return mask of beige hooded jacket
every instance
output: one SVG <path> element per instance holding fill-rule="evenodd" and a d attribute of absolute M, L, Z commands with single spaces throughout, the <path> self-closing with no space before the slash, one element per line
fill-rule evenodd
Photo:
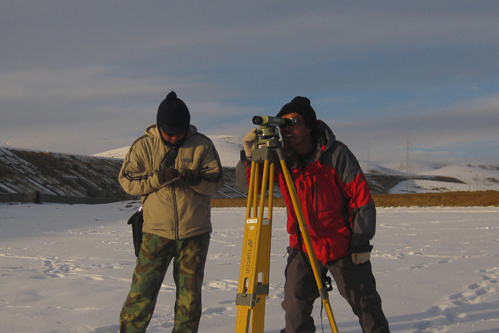
<path fill-rule="evenodd" d="M 170 149 L 161 139 L 159 130 L 156 125 L 151 125 L 146 129 L 145 134 L 136 140 L 130 148 L 126 156 L 118 179 L 125 192 L 142 197 L 144 218 L 143 232 L 155 234 L 168 239 L 183 239 L 212 231 L 211 218 L 210 195 L 216 193 L 222 186 L 223 171 L 218 153 L 210 139 L 197 131 L 196 127 L 191 125 L 185 140 L 179 150 L 173 167 L 180 172 L 185 169 L 201 170 L 202 182 L 195 186 L 189 186 L 180 181 L 161 187 L 158 178 L 158 173 L 163 158 Z"/>

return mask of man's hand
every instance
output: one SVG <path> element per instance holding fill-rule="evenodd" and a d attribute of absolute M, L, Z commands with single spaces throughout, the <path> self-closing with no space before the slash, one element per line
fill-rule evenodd
<path fill-rule="evenodd" d="M 257 129 L 255 128 L 249 132 L 245 135 L 243 139 L 243 143 L 245 154 L 248 159 L 250 159 L 253 151 L 255 148 L 255 144 L 258 142 Z"/>
<path fill-rule="evenodd" d="M 370 259 L 370 253 L 368 252 L 362 252 L 360 253 L 352 253 L 352 260 L 354 264 L 359 265 L 357 264 L 362 264 L 366 262 Z"/>
<path fill-rule="evenodd" d="M 179 177 L 185 184 L 190 186 L 194 186 L 198 185 L 201 181 L 202 179 L 199 170 L 189 170 L 187 169 L 182 171 Z"/>
<path fill-rule="evenodd" d="M 162 184 L 166 182 L 176 178 L 179 177 L 179 173 L 176 169 L 170 168 L 167 168 L 160 170 L 158 174 L 158 178 L 161 185 Z"/>

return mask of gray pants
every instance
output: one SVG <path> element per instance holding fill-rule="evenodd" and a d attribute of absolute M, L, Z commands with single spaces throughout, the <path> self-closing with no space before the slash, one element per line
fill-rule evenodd
<path fill-rule="evenodd" d="M 388 322 L 382 310 L 381 299 L 376 290 L 376 283 L 373 275 L 370 261 L 359 265 L 353 263 L 350 254 L 326 266 L 321 265 L 321 270 L 325 273 L 328 269 L 335 281 L 339 292 L 348 302 L 354 313 L 358 316 L 360 325 L 364 333 L 389 333 Z M 296 249 L 290 247 L 287 251 L 289 255 L 285 272 L 284 300 L 281 307 L 285 310 L 286 333 L 311 333 L 316 331 L 314 321 L 311 315 L 314 301 L 319 297 L 317 285 L 307 255 Z"/>

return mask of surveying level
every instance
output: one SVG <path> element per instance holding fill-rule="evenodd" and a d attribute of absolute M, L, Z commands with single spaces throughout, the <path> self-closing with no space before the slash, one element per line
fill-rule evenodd
<path fill-rule="evenodd" d="M 270 253 L 272 228 L 272 215 L 275 177 L 275 166 L 276 162 L 280 163 L 298 220 L 301 232 L 309 257 L 321 298 L 333 333 L 338 333 L 336 325 L 329 301 L 327 290 L 323 286 L 322 278 L 319 266 L 305 222 L 303 214 L 292 178 L 285 163 L 285 156 L 280 144 L 278 126 L 296 123 L 296 120 L 277 117 L 255 116 L 252 123 L 260 126 L 258 133 L 258 141 L 252 155 L 244 234 L 236 303 L 237 314 L 236 319 L 235 333 L 263 333 L 265 318 L 265 300 L 269 292 Z M 265 218 L 265 202 L 267 198 L 267 215 Z M 259 171 L 263 163 L 263 173 Z M 268 188 L 268 197 L 265 196 Z"/>
<path fill-rule="evenodd" d="M 257 144 L 257 148 L 280 148 L 279 131 L 276 126 L 290 125 L 294 124 L 298 121 L 294 118 L 286 118 L 266 116 L 254 116 L 252 120 L 253 124 L 260 126 L 258 133 L 259 142 Z"/>

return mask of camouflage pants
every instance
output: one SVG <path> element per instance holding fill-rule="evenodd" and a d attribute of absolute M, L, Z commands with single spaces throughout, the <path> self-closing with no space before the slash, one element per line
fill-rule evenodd
<path fill-rule="evenodd" d="M 174 325 L 173 333 L 197 333 L 202 310 L 201 299 L 201 292 L 205 265 L 210 239 L 209 233 L 182 240 L 169 240 L 153 234 L 145 233 L 134 272 L 130 291 L 120 314 L 120 333 L 145 332 L 153 314 L 159 291 L 169 265 L 173 258 L 173 275 L 176 286 L 176 295 Z"/>

